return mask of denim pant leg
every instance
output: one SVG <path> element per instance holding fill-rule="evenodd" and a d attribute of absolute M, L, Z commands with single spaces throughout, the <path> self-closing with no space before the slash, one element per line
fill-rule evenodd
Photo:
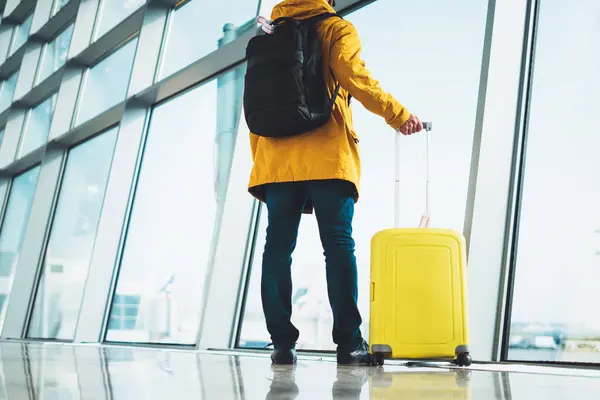
<path fill-rule="evenodd" d="M 355 245 L 352 235 L 352 223 L 354 211 L 354 186 L 348 182 L 336 180 L 310 182 L 307 187 L 309 195 L 313 203 L 317 219 L 326 261 L 326 271 L 328 294 L 334 318 L 333 339 L 340 350 L 353 349 L 362 341 L 360 327 L 362 321 L 357 303 L 358 299 L 358 278 L 356 258 L 354 252 Z"/>
<path fill-rule="evenodd" d="M 266 188 L 266 203 L 268 211 L 268 225 L 262 265 L 261 290 L 262 303 L 268 330 L 275 347 L 290 347 L 295 345 L 299 336 L 299 332 L 291 322 L 292 304 L 292 285 L 291 272 L 292 254 L 295 248 L 299 225 L 306 198 L 301 185 L 290 183 L 269 184 Z"/>

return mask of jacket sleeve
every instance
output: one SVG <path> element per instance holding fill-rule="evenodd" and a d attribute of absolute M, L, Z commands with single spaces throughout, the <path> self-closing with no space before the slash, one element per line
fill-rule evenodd
<path fill-rule="evenodd" d="M 384 118 L 392 128 L 399 129 L 410 117 L 409 111 L 391 95 L 383 90 L 379 82 L 373 78 L 361 57 L 362 46 L 357 32 L 352 23 L 345 21 L 336 25 L 341 26 L 334 34 L 331 54 L 330 65 L 334 75 L 334 79 L 338 80 L 342 87 L 360 102 L 370 111 Z"/>

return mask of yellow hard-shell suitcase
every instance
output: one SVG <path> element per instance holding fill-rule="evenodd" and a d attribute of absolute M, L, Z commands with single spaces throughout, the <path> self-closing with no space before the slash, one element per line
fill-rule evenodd
<path fill-rule="evenodd" d="M 396 141 L 396 228 L 378 232 L 371 240 L 371 263 L 370 342 L 374 364 L 382 365 L 385 358 L 402 359 L 452 359 L 460 366 L 470 366 L 467 303 L 466 241 L 461 233 L 450 230 L 427 228 L 429 219 L 429 141 L 432 123 L 423 123 L 427 136 L 427 204 L 420 228 L 408 229 L 399 228 L 399 132 Z"/>

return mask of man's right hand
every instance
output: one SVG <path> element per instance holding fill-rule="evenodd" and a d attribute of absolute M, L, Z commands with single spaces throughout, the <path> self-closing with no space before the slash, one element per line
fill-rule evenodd
<path fill-rule="evenodd" d="M 423 130 L 423 125 L 419 118 L 415 115 L 411 115 L 409 119 L 405 122 L 406 123 L 399 128 L 400 132 L 404 135 L 411 135 L 415 133 L 417 133 Z"/>

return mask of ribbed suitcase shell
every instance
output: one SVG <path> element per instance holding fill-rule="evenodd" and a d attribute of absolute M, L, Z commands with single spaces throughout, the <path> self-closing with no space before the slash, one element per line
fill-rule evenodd
<path fill-rule="evenodd" d="M 373 237 L 371 245 L 371 279 L 370 334 L 371 349 L 373 353 L 384 353 L 386 357 L 401 359 L 454 358 L 459 353 L 467 353 L 469 340 L 467 311 L 466 254 L 465 238 L 458 232 L 440 229 L 418 228 L 414 229 L 390 229 L 379 232 Z"/>

